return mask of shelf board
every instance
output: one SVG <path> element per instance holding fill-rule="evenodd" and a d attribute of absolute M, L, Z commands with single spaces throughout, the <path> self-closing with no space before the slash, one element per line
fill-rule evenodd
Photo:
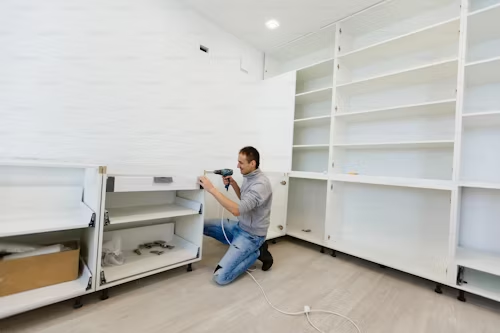
<path fill-rule="evenodd" d="M 298 72 L 306 70 L 331 61 L 332 63 L 334 60 L 334 58 L 333 57 L 329 57 L 322 60 L 320 60 L 309 65 L 304 66 L 297 69 L 295 70 Z"/>
<path fill-rule="evenodd" d="M 444 72 L 450 69 L 449 66 L 453 65 L 458 68 L 458 58 L 454 58 L 440 61 L 425 65 L 413 67 L 402 70 L 392 72 L 363 79 L 343 84 L 337 85 L 337 88 L 349 88 L 354 86 L 361 85 L 373 84 L 374 82 L 386 80 L 389 81 L 395 77 L 399 76 L 403 77 L 407 75 L 411 76 L 412 80 L 421 80 L 428 75 L 428 71 L 435 68 L 444 67 Z"/>
<path fill-rule="evenodd" d="M 124 250 L 125 262 L 123 265 L 117 266 L 104 267 L 102 268 L 105 273 L 106 281 L 111 282 L 126 278 L 143 273 L 164 267 L 170 266 L 197 258 L 198 247 L 193 244 L 188 242 L 177 235 L 173 235 L 173 240 L 168 244 L 176 246 L 173 250 L 157 248 L 154 250 L 165 251 L 165 253 L 161 255 L 153 254 L 149 253 L 150 250 L 141 250 L 143 255 L 138 255 L 133 252 L 133 250 Z"/>
<path fill-rule="evenodd" d="M 333 65 L 334 59 L 328 59 L 330 60 L 323 61 L 301 69 L 297 70 L 297 81 L 305 81 L 313 79 L 320 77 L 331 76 L 333 75 Z"/>
<path fill-rule="evenodd" d="M 500 190 L 500 183 L 491 183 L 483 182 L 465 181 L 461 181 L 460 183 L 459 181 L 459 186 L 464 187 L 474 188 L 491 189 L 496 189 Z"/>
<path fill-rule="evenodd" d="M 313 233 L 304 232 L 300 230 L 291 230 L 289 226 L 287 226 L 287 230 L 286 234 L 289 236 L 303 240 L 314 244 L 321 245 L 325 245 L 325 243 L 323 239 L 317 235 Z"/>
<path fill-rule="evenodd" d="M 500 57 L 495 57 L 489 59 L 473 62 L 468 63 L 465 68 L 465 78 L 466 86 L 482 85 L 489 84 L 493 82 L 498 83 L 500 82 Z"/>
<path fill-rule="evenodd" d="M 268 231 L 266 239 L 269 240 L 281 237 L 285 235 L 285 233 L 284 232 L 272 231 Z"/>
<path fill-rule="evenodd" d="M 296 149 L 320 149 L 329 148 L 329 145 L 327 144 L 316 144 L 312 145 L 293 145 L 293 148 Z"/>
<path fill-rule="evenodd" d="M 500 56 L 496 56 L 498 57 L 494 57 L 477 61 L 469 62 L 468 62 L 464 65 L 467 67 L 471 67 L 479 65 L 491 63 L 500 61 Z"/>
<path fill-rule="evenodd" d="M 460 18 L 458 17 L 452 19 L 441 22 L 428 26 L 421 28 L 399 36 L 380 42 L 357 49 L 351 51 L 340 55 L 337 57 L 340 59 L 368 51 L 371 51 L 372 49 L 384 47 L 387 45 L 406 39 L 413 36 L 428 32 L 441 27 L 449 24 L 453 22 L 458 22 Z"/>
<path fill-rule="evenodd" d="M 440 190 L 448 190 L 450 191 L 456 188 L 452 181 L 411 178 L 391 177 L 364 176 L 362 175 L 336 174 L 330 176 L 330 179 L 336 181 L 358 183 L 378 185 L 394 186 L 405 187 L 429 189 Z"/>
<path fill-rule="evenodd" d="M 458 247 L 456 255 L 456 264 L 468 268 L 499 276 L 500 276 L 500 255 L 497 255 L 475 250 Z"/>
<path fill-rule="evenodd" d="M 426 243 L 419 246 L 407 244 L 399 244 L 392 246 L 387 246 L 387 244 L 395 243 L 391 240 L 366 240 L 344 239 L 338 239 L 333 241 L 329 241 L 327 246 L 341 252 L 405 272 L 437 282 L 445 282 L 446 278 L 446 258 L 436 256 L 437 253 L 442 252 Z"/>
<path fill-rule="evenodd" d="M 3 211 L 0 220 L 0 237 L 7 237 L 20 235 L 31 234 L 73 229 L 88 228 L 94 213 L 89 207 L 82 202 L 77 207 L 66 208 L 63 210 L 31 210 L 15 211 L 7 209 Z"/>
<path fill-rule="evenodd" d="M 319 102 L 325 101 L 330 99 L 331 101 L 332 97 L 332 91 L 333 91 L 332 87 L 325 87 L 327 88 L 317 89 L 312 91 L 296 94 L 295 103 L 298 104 L 303 104 Z"/>
<path fill-rule="evenodd" d="M 292 178 L 312 179 L 319 180 L 328 180 L 328 174 L 324 173 L 312 172 L 294 171 L 290 172 L 288 176 Z"/>
<path fill-rule="evenodd" d="M 331 118 L 330 114 L 325 116 L 322 116 L 306 118 L 298 119 L 294 120 L 295 127 L 296 126 L 312 126 L 325 123 L 326 122 L 330 122 Z"/>
<path fill-rule="evenodd" d="M 468 15 L 469 17 L 479 15 L 479 14 L 487 12 L 492 10 L 499 9 L 500 9 L 500 3 L 499 3 L 474 11 L 469 13 Z"/>
<path fill-rule="evenodd" d="M 109 208 L 108 211 L 110 223 L 112 225 L 144 221 L 148 221 L 183 216 L 194 215 L 198 215 L 199 211 L 173 204 L 167 205 L 157 205 L 141 206 L 117 208 Z"/>
<path fill-rule="evenodd" d="M 83 295 L 87 292 L 87 287 L 91 274 L 88 268 L 84 265 L 83 271 L 79 278 L 75 280 L 19 293 L 7 296 L 0 297 L 0 319 L 34 309 Z"/>
<path fill-rule="evenodd" d="M 436 148 L 451 147 L 455 144 L 453 140 L 436 140 L 434 141 L 425 141 L 391 142 L 369 143 L 338 144 L 334 144 L 333 146 L 338 148 L 359 149 L 407 149 L 430 148 Z"/>
<path fill-rule="evenodd" d="M 444 100 L 441 100 L 423 103 L 412 104 L 386 108 L 374 109 L 363 111 L 340 113 L 335 114 L 333 117 L 347 121 L 367 121 L 382 118 L 389 118 L 420 115 L 430 115 L 446 113 L 454 113 L 456 106 L 456 99 L 448 99 Z"/>
<path fill-rule="evenodd" d="M 496 126 L 500 125 L 500 111 L 487 111 L 483 112 L 480 112 L 463 114 L 463 121 L 466 126 Z"/>

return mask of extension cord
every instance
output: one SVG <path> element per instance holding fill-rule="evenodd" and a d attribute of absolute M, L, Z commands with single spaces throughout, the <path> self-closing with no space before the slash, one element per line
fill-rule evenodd
<path fill-rule="evenodd" d="M 252 279 L 257 285 L 260 289 L 265 299 L 270 306 L 275 310 L 285 315 L 294 316 L 303 315 L 305 314 L 308 322 L 315 330 L 321 333 L 325 333 L 318 328 L 311 320 L 309 314 L 312 313 L 325 313 L 333 315 L 338 316 L 347 320 L 357 329 L 358 333 L 361 333 L 361 331 L 357 324 L 349 318 L 341 314 L 332 311 L 324 310 L 315 310 L 311 309 L 308 305 L 304 306 L 304 310 L 299 312 L 287 312 L 279 309 L 272 304 L 268 298 L 263 288 L 253 275 L 247 270 L 246 272 Z M 223 224 L 224 208 L 220 206 L 222 208 L 221 223 L 222 230 L 225 238 L 229 245 L 232 245 L 228 238 L 225 232 Z"/>

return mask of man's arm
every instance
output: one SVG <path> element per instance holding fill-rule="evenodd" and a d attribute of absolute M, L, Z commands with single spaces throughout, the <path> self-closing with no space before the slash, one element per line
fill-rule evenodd
<path fill-rule="evenodd" d="M 213 195 L 216 200 L 228 211 L 235 216 L 239 216 L 240 214 L 239 208 L 239 204 L 231 200 L 226 197 L 216 189 L 208 178 L 203 176 L 199 178 L 199 184 L 208 192 Z M 238 191 L 233 187 L 238 196 L 240 196 L 239 186 L 234 182 L 232 182 L 236 184 Z"/>

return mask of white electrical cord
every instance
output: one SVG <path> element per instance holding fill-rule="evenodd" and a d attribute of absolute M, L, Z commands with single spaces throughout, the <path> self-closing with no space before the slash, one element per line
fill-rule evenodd
<path fill-rule="evenodd" d="M 257 285 L 260 289 L 267 303 L 275 310 L 285 315 L 296 316 L 305 314 L 308 322 L 315 330 L 321 333 L 325 333 L 312 323 L 309 314 L 312 313 L 325 313 L 335 315 L 345 319 L 351 323 L 355 327 L 359 333 L 361 333 L 361 331 L 357 324 L 349 318 L 341 314 L 332 311 L 322 310 L 311 310 L 309 306 L 305 306 L 303 311 L 297 312 L 289 312 L 283 311 L 274 306 L 270 301 L 267 296 L 264 289 L 251 273 L 247 270 L 246 272 L 252 279 Z M 225 238 L 229 245 L 232 245 L 228 238 L 225 232 L 223 224 L 224 212 L 224 207 L 220 206 L 222 208 L 221 223 L 222 230 Z"/>

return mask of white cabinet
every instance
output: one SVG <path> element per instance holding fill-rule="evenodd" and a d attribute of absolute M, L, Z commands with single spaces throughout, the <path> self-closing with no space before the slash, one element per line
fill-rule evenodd
<path fill-rule="evenodd" d="M 99 275 L 98 291 L 123 283 L 184 265 L 191 269 L 191 264 L 201 260 L 203 229 L 204 193 L 197 184 L 197 175 L 190 176 L 182 175 L 163 175 L 150 176 L 107 173 L 104 177 L 105 181 L 103 188 L 102 203 L 103 211 L 101 218 L 103 222 L 100 229 L 101 235 L 98 250 L 97 268 Z M 107 252 L 118 249 L 120 253 L 117 259 L 112 256 L 109 261 L 105 256 Z"/>
<path fill-rule="evenodd" d="M 100 200 L 103 168 L 96 166 L 17 162 L 8 162 L 0 164 L 0 206 L 2 213 L 0 217 L 0 241 L 30 245 L 47 245 L 76 240 L 80 243 L 80 263 L 78 279 L 0 297 L 0 319 L 50 304 L 91 293 L 96 290 L 96 271 L 99 230 Z"/>
<path fill-rule="evenodd" d="M 499 247 L 498 249 L 500 193 L 500 67 L 500 0 L 395 0 L 383 2 L 348 18 L 310 37 L 289 44 L 266 55 L 266 78 L 288 70 L 296 76 L 291 170 L 289 176 L 286 234 L 457 288 L 462 291 L 458 299 L 465 301 L 464 290 L 500 301 Z"/>

